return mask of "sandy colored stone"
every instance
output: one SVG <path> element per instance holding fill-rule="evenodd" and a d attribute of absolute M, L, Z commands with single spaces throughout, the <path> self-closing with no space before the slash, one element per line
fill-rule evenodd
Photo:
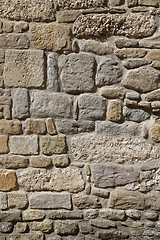
<path fill-rule="evenodd" d="M 152 140 L 156 142 L 160 142 L 160 125 L 156 124 L 152 125 L 152 126 L 150 130 Z"/>
<path fill-rule="evenodd" d="M 121 102 L 117 100 L 113 100 L 115 101 L 110 101 L 107 109 L 107 117 L 110 121 L 119 122 L 121 120 L 122 116 L 122 109 Z"/>
<path fill-rule="evenodd" d="M 19 34 L 11 33 L 13 34 L 8 34 L 7 37 L 7 44 L 10 48 L 17 49 L 28 49 L 30 45 L 30 43 L 28 35 L 24 34 Z"/>
<path fill-rule="evenodd" d="M 22 215 L 23 221 L 27 221 L 40 220 L 44 219 L 45 215 L 44 211 L 40 210 L 33 210 L 29 209 L 24 211 L 23 211 Z"/>
<path fill-rule="evenodd" d="M 3 24 L 3 32 L 7 33 L 11 33 L 13 30 L 13 23 L 8 21 L 4 21 Z"/>
<path fill-rule="evenodd" d="M 51 167 L 52 165 L 52 159 L 48 157 L 44 156 L 32 156 L 30 162 L 31 167 L 38 168 L 44 168 Z"/>
<path fill-rule="evenodd" d="M 6 169 L 13 168 L 15 169 L 20 168 L 25 168 L 27 167 L 29 162 L 27 158 L 22 156 L 13 155 L 11 156 L 0 156 L 0 166 L 3 167 L 8 168 Z"/>
<path fill-rule="evenodd" d="M 45 134 L 46 132 L 46 126 L 44 121 L 42 120 L 27 119 L 24 124 L 25 129 L 27 134 L 35 134 L 33 133 L 41 134 Z"/>
<path fill-rule="evenodd" d="M 119 220 L 117 221 L 121 221 L 125 220 L 125 211 L 123 210 L 105 209 L 105 208 L 101 210 L 100 211 L 100 216 L 103 218 L 105 218 L 116 221 Z"/>
<path fill-rule="evenodd" d="M 105 0 L 87 0 L 89 1 L 81 0 L 58 0 L 58 4 L 60 8 L 65 9 L 76 9 L 91 8 L 103 7 L 107 4 L 105 4 Z"/>
<path fill-rule="evenodd" d="M 17 233 L 12 233 L 11 237 L 10 235 L 10 240 L 43 240 L 44 238 L 44 237 L 43 233 L 39 232 L 33 232 L 31 233 L 21 233 L 23 234 Z"/>
<path fill-rule="evenodd" d="M 8 193 L 8 207 L 10 208 L 14 208 L 23 209 L 27 207 L 28 203 L 27 195 L 26 194 L 18 193 Z"/>
<path fill-rule="evenodd" d="M 90 222 L 91 225 L 99 228 L 115 228 L 116 226 L 117 225 L 113 222 L 109 220 L 100 219 L 96 218 L 98 219 L 91 219 Z"/>
<path fill-rule="evenodd" d="M 122 162 L 120 163 L 127 162 L 134 163 L 140 161 L 144 161 L 149 160 L 158 159 L 158 149 L 152 144 L 148 143 L 144 140 L 138 139 L 140 138 L 121 137 L 109 136 L 89 134 L 90 135 L 73 136 L 71 139 L 71 149 L 73 156 L 74 161 L 79 162 L 87 163 L 91 162 L 96 163 L 104 162 L 102 163 L 111 162 Z"/>
<path fill-rule="evenodd" d="M 81 11 L 79 10 L 61 10 L 63 11 L 58 11 L 57 14 L 57 19 L 58 23 L 70 23 L 75 21 L 77 17 L 81 14 Z"/>
<path fill-rule="evenodd" d="M 55 155 L 57 156 L 53 156 L 53 162 L 56 167 L 67 167 L 69 164 L 69 159 L 67 155 Z"/>
<path fill-rule="evenodd" d="M 55 13 L 53 2 L 54 1 L 46 0 L 33 1 L 31 0 L 19 0 L 21 1 L 15 0 L 6 0 L 8 1 L 2 0 L 0 3 L 0 10 L 1 8 L 0 16 L 1 18 L 5 18 L 11 20 L 18 21 L 16 20 L 33 21 L 45 21 L 53 21 L 56 19 L 55 18 L 54 11 Z"/>
<path fill-rule="evenodd" d="M 2 222 L 4 223 L 0 223 L 0 232 L 4 233 L 8 233 L 12 231 L 13 227 L 12 223 L 6 222 Z"/>
<path fill-rule="evenodd" d="M 147 93 L 145 96 L 145 98 L 147 101 L 151 101 L 160 100 L 160 89 Z"/>
<path fill-rule="evenodd" d="M 8 143 L 8 136 L 0 136 L 0 154 L 8 153 L 9 152 Z"/>
<path fill-rule="evenodd" d="M 47 128 L 47 132 L 51 135 L 56 135 L 57 133 L 55 125 L 52 119 L 53 118 L 48 118 L 46 124 Z"/>
<path fill-rule="evenodd" d="M 115 98 L 124 99 L 125 91 L 125 89 L 120 87 L 119 88 L 109 87 L 104 87 L 106 88 L 102 88 L 101 91 L 101 96 L 105 97 L 106 98 L 113 98 L 113 99 Z"/>
<path fill-rule="evenodd" d="M 147 56 L 148 59 L 156 60 L 160 60 L 160 50 L 155 50 L 157 51 L 151 51 Z"/>
<path fill-rule="evenodd" d="M 89 196 L 87 195 L 74 195 L 73 198 L 73 203 L 76 207 L 80 209 L 101 208 L 101 203 L 100 203 L 98 198 L 90 195 Z"/>
<path fill-rule="evenodd" d="M 21 21 L 20 22 L 16 22 L 14 25 L 14 31 L 17 33 L 21 33 L 27 31 L 29 28 L 29 24 L 25 22 Z"/>
<path fill-rule="evenodd" d="M 130 58 L 141 58 L 145 56 L 147 52 L 145 51 L 147 50 L 139 49 L 120 49 L 122 50 L 117 50 L 115 53 L 116 56 L 121 59 Z"/>
<path fill-rule="evenodd" d="M 0 214 L 0 221 L 3 222 L 14 222 L 21 221 L 22 219 L 21 215 L 21 211 L 19 210 L 10 210 L 8 211 L 1 211 Z"/>
<path fill-rule="evenodd" d="M 160 193 L 159 191 L 152 191 L 152 192 L 147 194 L 146 197 L 145 201 L 146 205 L 146 207 L 151 209 L 152 210 L 159 211 L 160 209 L 160 203 L 159 199 Z"/>
<path fill-rule="evenodd" d="M 134 60 L 128 60 L 125 62 L 123 62 L 124 67 L 127 67 L 125 68 L 130 69 L 139 68 L 139 67 L 147 65 L 151 63 L 151 60 L 141 59 L 138 59 Z"/>
<path fill-rule="evenodd" d="M 45 233 L 49 233 L 52 232 L 53 228 L 53 222 L 50 220 L 46 219 L 42 222 L 35 222 L 35 221 L 30 223 L 30 229 L 33 231 L 40 231 Z"/>
<path fill-rule="evenodd" d="M 9 50 L 6 52 L 5 59 L 4 78 L 5 86 L 10 87 L 25 87 L 27 88 L 34 87 L 32 88 L 41 87 L 44 85 L 44 58 L 43 51 L 38 50 L 40 51 L 31 50 L 27 51 L 23 50 Z"/>
<path fill-rule="evenodd" d="M 142 5 L 152 7 L 158 7 L 159 5 L 159 0 L 139 0 L 139 5 Z"/>
<path fill-rule="evenodd" d="M 152 67 L 158 70 L 160 70 L 160 61 L 154 61 L 151 65 Z"/>
<path fill-rule="evenodd" d="M 52 210 L 54 211 L 49 211 L 47 214 L 47 218 L 55 220 L 56 219 L 83 219 L 83 211 L 75 210 L 68 211 L 62 210 Z M 58 200 L 58 197 L 57 198 Z M 70 207 L 71 209 L 71 206 Z"/>
<path fill-rule="evenodd" d="M 45 24 L 41 25 L 32 25 L 30 28 L 30 39 L 33 43 L 38 49 L 55 51 L 66 50 L 70 50 L 71 48 L 71 31 L 70 26 L 65 26 L 57 24 Z M 61 43 L 62 41 L 62 45 Z"/>
<path fill-rule="evenodd" d="M 138 47 L 139 44 L 137 40 L 123 38 L 119 38 L 115 40 L 115 44 L 117 48 L 133 48 Z"/>
<path fill-rule="evenodd" d="M 22 126 L 21 122 L 11 120 L 9 121 L 5 120 L 1 120 L 0 123 L 0 133 L 3 134 L 7 134 L 14 135 L 21 134 L 22 132 Z"/>
<path fill-rule="evenodd" d="M 21 233 L 26 232 L 28 224 L 27 226 L 27 223 L 23 222 L 17 222 L 15 226 L 15 228 L 16 232 L 17 232 Z"/>
<path fill-rule="evenodd" d="M 103 197 L 104 198 L 108 198 L 109 196 L 109 191 L 105 190 L 107 189 L 103 190 L 105 189 L 101 189 L 93 187 L 92 186 L 91 194 L 95 196 Z"/>
<path fill-rule="evenodd" d="M 78 233 L 78 224 L 76 222 L 72 221 L 55 221 L 55 226 L 54 224 L 55 232 L 56 233 L 60 235 L 71 235 L 69 234 L 73 235 L 72 234 L 74 235 Z"/>
<path fill-rule="evenodd" d="M 66 143 L 65 136 L 42 136 L 40 139 L 40 145 L 42 153 L 46 155 L 59 154 L 66 153 Z"/>
<path fill-rule="evenodd" d="M 17 190 L 17 180 L 15 172 L 11 170 L 0 170 L 0 190 L 2 191 L 6 191 Z"/>

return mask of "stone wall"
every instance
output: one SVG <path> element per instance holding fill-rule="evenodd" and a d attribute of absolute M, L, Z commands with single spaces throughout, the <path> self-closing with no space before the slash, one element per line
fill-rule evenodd
<path fill-rule="evenodd" d="M 0 240 L 96 240 L 105 239 L 156 240 L 160 239 L 160 117 L 160 1 L 158 0 L 16 0 L 0 0 L 0 7 Z"/>

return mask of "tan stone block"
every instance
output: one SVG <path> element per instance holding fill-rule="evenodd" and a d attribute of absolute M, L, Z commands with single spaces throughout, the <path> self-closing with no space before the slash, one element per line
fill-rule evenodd
<path fill-rule="evenodd" d="M 16 222 L 15 228 L 16 232 L 22 233 L 26 232 L 28 224 L 27 226 L 27 223 L 23 222 L 18 222 L 17 224 Z"/>
<path fill-rule="evenodd" d="M 22 209 L 26 208 L 27 204 L 28 206 L 28 202 L 27 195 L 26 194 L 18 193 L 8 193 L 8 207 L 11 208 L 15 208 Z"/>
<path fill-rule="evenodd" d="M 103 88 L 101 91 L 101 96 L 105 97 L 106 98 L 115 98 L 124 99 L 125 92 L 124 88 L 118 88 L 110 87 L 106 87 L 108 88 Z"/>
<path fill-rule="evenodd" d="M 73 203 L 76 207 L 80 209 L 97 208 L 101 208 L 101 204 L 98 198 L 90 195 L 89 196 L 85 195 L 74 195 L 73 198 Z"/>
<path fill-rule="evenodd" d="M 67 167 L 69 164 L 69 160 L 67 155 L 55 155 L 57 156 L 53 156 L 53 162 L 56 167 Z"/>
<path fill-rule="evenodd" d="M 29 39 L 28 35 L 24 34 L 20 34 L 10 33 L 12 34 L 8 34 L 7 37 L 7 44 L 10 48 L 21 49 L 28 49 L 29 47 L 30 42 Z"/>
<path fill-rule="evenodd" d="M 160 70 L 160 61 L 155 61 L 150 65 L 154 68 Z"/>
<path fill-rule="evenodd" d="M 64 11 L 58 11 L 57 13 L 57 17 L 58 23 L 67 23 L 74 22 L 76 19 L 81 13 L 81 11 L 77 10 L 66 10 Z"/>
<path fill-rule="evenodd" d="M 24 221 L 29 221 L 40 220 L 44 219 L 45 215 L 44 211 L 40 210 L 29 210 L 31 209 L 27 210 L 22 213 L 22 217 Z"/>
<path fill-rule="evenodd" d="M 48 157 L 44 156 L 35 156 L 31 157 L 30 163 L 31 167 L 38 168 L 46 168 L 52 166 L 52 159 Z"/>
<path fill-rule="evenodd" d="M 11 156 L 0 156 L 0 166 L 2 167 L 9 168 L 13 168 L 15 169 L 20 168 L 24 168 L 28 166 L 28 161 L 29 163 L 28 159 L 22 156 L 13 155 Z"/>
<path fill-rule="evenodd" d="M 50 220 L 46 219 L 42 222 L 32 222 L 30 225 L 30 229 L 34 231 L 40 231 L 45 233 L 49 233 L 52 232 L 53 228 L 53 222 Z"/>
<path fill-rule="evenodd" d="M 152 125 L 152 126 L 150 130 L 152 140 L 156 142 L 160 142 L 160 125 L 159 124 L 156 124 Z"/>
<path fill-rule="evenodd" d="M 115 55 L 121 59 L 130 58 L 141 58 L 145 56 L 147 52 L 146 50 L 140 49 L 120 49 L 122 50 L 117 50 L 115 53 Z"/>
<path fill-rule="evenodd" d="M 21 22 L 16 22 L 14 25 L 14 31 L 18 33 L 21 33 L 27 31 L 29 28 L 29 24 L 25 22 L 19 21 Z"/>
<path fill-rule="evenodd" d="M 49 50 L 55 51 L 66 50 L 70 50 L 71 48 L 71 30 L 69 26 L 65 26 L 57 24 L 46 24 L 42 25 L 32 25 L 30 29 L 30 39 L 38 49 Z"/>
<path fill-rule="evenodd" d="M 104 209 L 100 210 L 100 216 L 103 218 L 105 218 L 116 221 L 119 220 L 117 221 L 121 221 L 125 220 L 125 211 L 123 210 L 119 210 L 107 209 Z"/>
<path fill-rule="evenodd" d="M 3 32 L 10 33 L 13 31 L 13 23 L 8 21 L 4 21 L 6 22 L 3 22 Z"/>
<path fill-rule="evenodd" d="M 48 120 L 47 118 L 47 124 L 46 122 L 47 128 L 47 132 L 51 135 L 56 135 L 57 133 L 55 125 L 52 119 L 53 118 L 49 118 Z"/>
<path fill-rule="evenodd" d="M 158 7 L 159 5 L 159 0 L 139 0 L 139 5 L 143 5 L 153 7 Z"/>
<path fill-rule="evenodd" d="M 74 235 L 78 233 L 78 224 L 76 222 L 70 221 L 55 221 L 55 226 L 54 224 L 55 230 L 55 231 L 57 234 L 64 235 L 72 234 Z"/>
<path fill-rule="evenodd" d="M 0 154 L 7 153 L 9 152 L 8 143 L 8 136 L 0 136 Z"/>
<path fill-rule="evenodd" d="M 66 145 L 65 136 L 42 136 L 40 139 L 40 145 L 42 153 L 46 155 L 59 154 L 66 153 Z"/>
<path fill-rule="evenodd" d="M 24 124 L 25 129 L 27 134 L 31 134 L 35 133 L 40 134 L 45 134 L 46 132 L 46 126 L 44 121 L 43 120 L 39 120 L 27 119 Z"/>
<path fill-rule="evenodd" d="M 107 111 L 107 117 L 110 121 L 119 122 L 121 120 L 122 116 L 122 109 L 121 102 L 116 100 L 112 101 L 110 101 L 109 104 Z"/>
<path fill-rule="evenodd" d="M 0 170 L 0 191 L 7 191 L 16 190 L 17 188 L 17 181 L 15 172 L 10 170 Z"/>
<path fill-rule="evenodd" d="M 155 50 L 157 51 L 151 51 L 147 56 L 148 59 L 159 60 L 160 60 L 160 50 Z"/>
<path fill-rule="evenodd" d="M 21 122 L 11 120 L 9 121 L 5 120 L 1 120 L 0 123 L 0 134 L 8 134 L 12 135 L 21 134 L 22 132 L 22 126 Z"/>
<path fill-rule="evenodd" d="M 5 86 L 10 87 L 24 87 L 28 88 L 32 87 L 34 88 L 38 87 L 42 87 L 44 83 L 44 58 L 43 51 L 39 51 L 31 50 L 28 51 L 24 50 L 8 50 L 6 53 L 5 59 L 4 78 Z"/>

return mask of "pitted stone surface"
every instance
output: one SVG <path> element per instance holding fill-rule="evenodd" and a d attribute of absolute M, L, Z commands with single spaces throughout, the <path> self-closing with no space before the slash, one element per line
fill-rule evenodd
<path fill-rule="evenodd" d="M 58 4 L 60 8 L 65 9 L 76 9 L 91 8 L 103 7 L 107 4 L 105 4 L 105 0 L 86 0 L 88 1 L 82 0 L 58 0 Z"/>
<path fill-rule="evenodd" d="M 14 171 L 10 170 L 0 170 L 0 190 L 2 191 L 6 191 L 17 190 L 17 182 L 16 173 Z"/>
<path fill-rule="evenodd" d="M 145 140 L 141 140 L 138 138 L 125 138 L 119 137 L 117 138 L 113 137 L 109 137 L 102 135 L 93 135 L 89 134 L 91 135 L 74 136 L 71 140 L 71 150 L 75 161 L 82 162 L 92 162 L 96 163 L 105 162 L 134 162 L 158 159 L 158 149 L 153 145 L 149 143 L 146 143 Z"/>

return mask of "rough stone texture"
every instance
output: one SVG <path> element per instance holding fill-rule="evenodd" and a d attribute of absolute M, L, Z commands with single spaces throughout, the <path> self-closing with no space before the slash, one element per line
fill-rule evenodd
<path fill-rule="evenodd" d="M 73 156 L 75 161 L 82 162 L 92 162 L 96 163 L 105 162 L 117 162 L 121 163 L 128 162 L 135 162 L 149 160 L 154 159 L 158 159 L 158 152 L 157 148 L 153 145 L 149 143 L 148 144 L 144 141 L 146 140 L 141 140 L 137 138 L 121 138 L 109 137 L 98 135 L 93 135 L 89 134 L 91 135 L 86 135 L 77 137 L 77 136 L 72 137 L 71 142 L 71 148 Z"/>
<path fill-rule="evenodd" d="M 11 34 L 7 35 L 6 42 L 7 40 L 7 46 L 9 46 L 14 49 L 28 49 L 30 45 L 29 37 L 27 35 L 21 34 L 22 35 L 18 34 Z"/>
<path fill-rule="evenodd" d="M 30 198 L 30 207 L 34 209 L 69 209 L 67 210 L 71 209 L 71 199 L 70 194 L 66 193 L 33 193 Z"/>
<path fill-rule="evenodd" d="M 20 122 L 11 120 L 9 121 L 5 120 L 1 120 L 0 123 L 0 133 L 2 134 L 17 135 L 22 133 L 22 124 Z"/>
<path fill-rule="evenodd" d="M 121 81 L 121 76 L 122 78 L 123 73 L 122 69 L 118 61 L 112 60 L 114 59 L 107 58 L 107 59 L 100 61 L 97 68 L 96 81 L 96 85 L 99 86 L 109 85 L 117 83 Z"/>
<path fill-rule="evenodd" d="M 29 93 L 27 89 L 20 88 L 16 91 L 13 101 L 13 111 L 12 113 L 14 118 L 22 119 L 25 118 L 29 117 Z"/>
<path fill-rule="evenodd" d="M 143 5 L 147 6 L 158 7 L 159 5 L 159 1 L 157 0 L 139 0 L 139 5 Z"/>
<path fill-rule="evenodd" d="M 31 154 L 35 155 L 38 154 L 38 139 L 36 135 L 31 135 L 33 136 L 13 136 L 10 138 L 9 145 L 10 151 L 14 154 L 30 155 Z"/>
<path fill-rule="evenodd" d="M 8 196 L 8 207 L 10 208 L 14 208 L 23 209 L 27 207 L 28 203 L 27 195 L 26 194 L 18 193 L 9 193 Z"/>
<path fill-rule="evenodd" d="M 65 136 L 42 136 L 40 142 L 41 149 L 43 154 L 47 155 L 58 154 L 66 153 L 66 143 Z"/>
<path fill-rule="evenodd" d="M 58 156 L 53 156 L 53 162 L 56 167 L 67 167 L 69 164 L 69 160 L 67 155 L 56 155 Z"/>
<path fill-rule="evenodd" d="M 21 222 L 23 223 L 19 222 L 15 225 L 15 228 L 16 232 L 22 233 L 26 232 L 27 228 L 27 223 L 25 223 Z"/>
<path fill-rule="evenodd" d="M 76 197 L 76 194 L 73 198 L 73 204 L 80 209 L 96 208 L 101 208 L 101 203 L 100 203 L 98 198 L 97 197 L 89 196 L 81 195 L 77 195 Z"/>
<path fill-rule="evenodd" d="M 44 58 L 43 51 L 39 51 L 31 50 L 27 51 L 23 50 L 9 50 L 6 52 L 5 59 L 4 78 L 5 82 L 5 86 L 10 87 L 25 87 L 29 88 L 31 87 L 35 88 L 38 87 L 42 87 L 44 84 Z M 25 64 L 25 69 L 24 67 Z"/>
<path fill-rule="evenodd" d="M 0 156 L 0 166 L 8 169 L 11 168 L 15 169 L 20 168 L 25 168 L 27 167 L 29 162 L 27 158 L 22 156 L 19 156 L 13 155 L 11 156 Z"/>
<path fill-rule="evenodd" d="M 78 9 L 85 8 L 100 7 L 104 7 L 105 5 L 105 0 L 92 0 L 94 1 L 90 0 L 86 1 L 84 0 L 58 0 L 58 4 L 60 8 L 65 9 Z"/>
<path fill-rule="evenodd" d="M 109 16 L 104 14 L 99 14 L 95 15 L 93 14 L 83 15 L 79 16 L 75 22 L 74 21 L 73 30 L 74 34 L 78 37 L 97 37 L 110 36 L 114 35 L 123 36 L 123 35 L 130 38 L 137 38 L 148 37 L 152 35 L 155 31 L 156 27 L 155 19 L 151 16 L 146 16 L 142 14 L 138 13 L 139 14 L 130 14 L 126 16 L 117 15 L 113 15 Z M 99 23 L 101 20 L 103 24 L 99 25 Z"/>
<path fill-rule="evenodd" d="M 57 24 L 45 24 L 41 25 L 32 25 L 30 29 L 30 39 L 38 49 L 47 50 L 57 51 L 64 50 L 70 50 L 71 48 L 71 30 L 69 26 L 65 26 Z"/>
<path fill-rule="evenodd" d="M 29 28 L 29 24 L 23 21 L 19 21 L 21 22 L 16 22 L 14 26 L 14 31 L 18 33 L 22 33 L 28 30 Z"/>
<path fill-rule="evenodd" d="M 14 234 L 14 233 L 10 236 L 10 240 L 43 240 L 44 238 L 43 233 L 39 232 L 35 232 L 31 233 L 19 234 Z"/>
<path fill-rule="evenodd" d="M 117 50 L 115 53 L 116 56 L 121 59 L 130 58 L 143 58 L 146 54 L 148 52 L 142 49 L 120 49 L 122 50 Z"/>
<path fill-rule="evenodd" d="M 56 130 L 55 125 L 52 119 L 50 118 L 48 119 L 47 120 L 46 124 L 47 128 L 47 132 L 51 135 L 56 135 L 57 131 Z"/>
<path fill-rule="evenodd" d="M 137 91 L 143 93 L 151 91 L 157 89 L 159 86 L 159 82 L 160 76 L 159 72 L 151 68 L 143 67 L 142 67 L 137 70 L 131 71 L 130 71 L 127 76 L 122 82 L 123 86 Z"/>
<path fill-rule="evenodd" d="M 24 221 L 28 221 L 33 220 L 31 221 L 36 220 L 40 220 L 44 219 L 45 215 L 44 211 L 38 210 L 32 210 L 28 209 L 30 210 L 25 210 L 22 215 L 22 217 Z"/>
<path fill-rule="evenodd" d="M 117 225 L 113 222 L 108 220 L 103 220 L 105 219 L 101 220 L 103 219 L 91 219 L 90 222 L 91 225 L 99 228 L 115 228 L 116 226 Z"/>
<path fill-rule="evenodd" d="M 156 142 L 160 142 L 160 125 L 156 124 L 152 125 L 152 126 L 150 130 L 152 140 Z"/>
<path fill-rule="evenodd" d="M 87 54 L 77 54 L 73 53 L 66 56 L 64 55 L 65 56 L 62 55 L 59 60 L 60 64 L 61 72 L 61 81 L 63 90 L 68 93 L 72 93 L 89 92 L 93 90 L 94 86 L 94 73 L 95 61 L 94 57 Z"/>
<path fill-rule="evenodd" d="M 58 210 L 57 211 L 55 210 L 53 211 L 49 211 L 47 215 L 47 217 L 50 219 L 54 219 L 52 220 L 57 219 L 83 219 L 83 211 L 75 210 L 70 211 Z M 70 205 L 71 204 L 68 204 L 68 208 Z"/>
<path fill-rule="evenodd" d="M 0 232 L 5 233 L 11 232 L 13 228 L 13 227 L 12 223 L 7 222 L 9 223 L 5 222 L 2 222 L 4 223 L 0 223 Z"/>
<path fill-rule="evenodd" d="M 46 132 L 46 126 L 44 121 L 42 120 L 37 120 L 27 119 L 24 124 L 24 128 L 25 128 L 27 134 L 35 134 L 33 133 L 41 134 L 45 134 Z"/>
<path fill-rule="evenodd" d="M 52 90 L 56 92 L 59 90 L 58 75 L 58 63 L 57 65 L 58 56 L 57 54 L 53 52 L 48 55 L 48 60 L 47 77 L 47 88 Z"/>
<path fill-rule="evenodd" d="M 124 67 L 128 68 L 126 69 L 131 69 L 138 68 L 142 66 L 144 66 L 149 64 L 152 62 L 150 60 L 138 59 L 134 60 L 129 60 L 123 63 Z"/>
<path fill-rule="evenodd" d="M 15 172 L 10 170 L 0 170 L 0 190 L 2 191 L 6 191 L 17 190 L 17 181 Z"/>
<path fill-rule="evenodd" d="M 43 222 L 31 222 L 30 226 L 31 230 L 36 231 L 40 231 L 45 233 L 49 233 L 52 232 L 53 228 L 53 224 L 52 221 L 48 220 L 45 219 Z"/>
<path fill-rule="evenodd" d="M 38 168 L 47 168 L 52 166 L 52 162 L 51 158 L 44 156 L 32 156 L 31 161 L 30 159 L 30 163 L 31 167 Z"/>
<path fill-rule="evenodd" d="M 70 221 L 55 221 L 55 226 L 54 224 L 55 229 L 55 233 L 62 235 L 71 235 L 69 234 L 73 235 L 72 234 L 74 235 L 78 233 L 78 224 L 72 221 L 68 222 Z"/>
<path fill-rule="evenodd" d="M 1 211 L 0 214 L 0 221 L 3 222 L 8 222 L 21 221 L 22 219 L 21 215 L 21 211 L 19 210 L 10 210 L 8 211 Z"/>
<path fill-rule="evenodd" d="M 124 107 L 123 110 L 123 114 L 126 120 L 131 121 L 140 122 L 144 121 L 150 117 L 150 114 L 147 112 L 143 110 L 139 109 L 131 109 L 127 107 Z"/>
<path fill-rule="evenodd" d="M 125 211 L 123 210 L 119 210 L 107 209 L 104 209 L 100 210 L 100 216 L 104 218 L 106 218 L 112 220 L 121 221 L 125 220 Z"/>
<path fill-rule="evenodd" d="M 150 92 L 145 95 L 145 99 L 148 101 L 160 100 L 160 91 L 158 88 L 157 90 Z"/>
<path fill-rule="evenodd" d="M 1 193 L 0 196 L 0 209 L 3 210 L 7 210 L 8 208 L 8 201 L 7 194 L 3 193 Z"/>
<path fill-rule="evenodd" d="M 9 152 L 8 143 L 8 136 L 0 136 L 0 154 L 8 153 Z"/>
<path fill-rule="evenodd" d="M 115 98 L 124 99 L 125 93 L 125 92 L 124 88 L 118 88 L 110 87 L 106 87 L 102 89 L 101 92 L 101 96 L 105 97 L 106 98 L 110 98 L 108 99 L 113 98 L 113 99 Z"/>
<path fill-rule="evenodd" d="M 115 100 L 113 101 L 114 100 L 110 101 L 107 109 L 107 116 L 108 120 L 115 122 L 119 122 L 121 120 L 122 116 L 122 109 L 121 102 L 116 100 L 115 102 Z"/>
<path fill-rule="evenodd" d="M 15 21 L 19 20 L 30 21 L 55 21 L 54 8 L 53 2 L 49 0 L 44 0 L 46 1 L 41 0 L 37 2 L 34 2 L 30 0 L 19 0 L 21 1 L 15 0 L 6 0 L 8 1 L 2 0 L 0 4 L 0 10 L 1 8 L 0 16 L 1 18 L 5 18 L 11 20 L 15 20 Z"/>

